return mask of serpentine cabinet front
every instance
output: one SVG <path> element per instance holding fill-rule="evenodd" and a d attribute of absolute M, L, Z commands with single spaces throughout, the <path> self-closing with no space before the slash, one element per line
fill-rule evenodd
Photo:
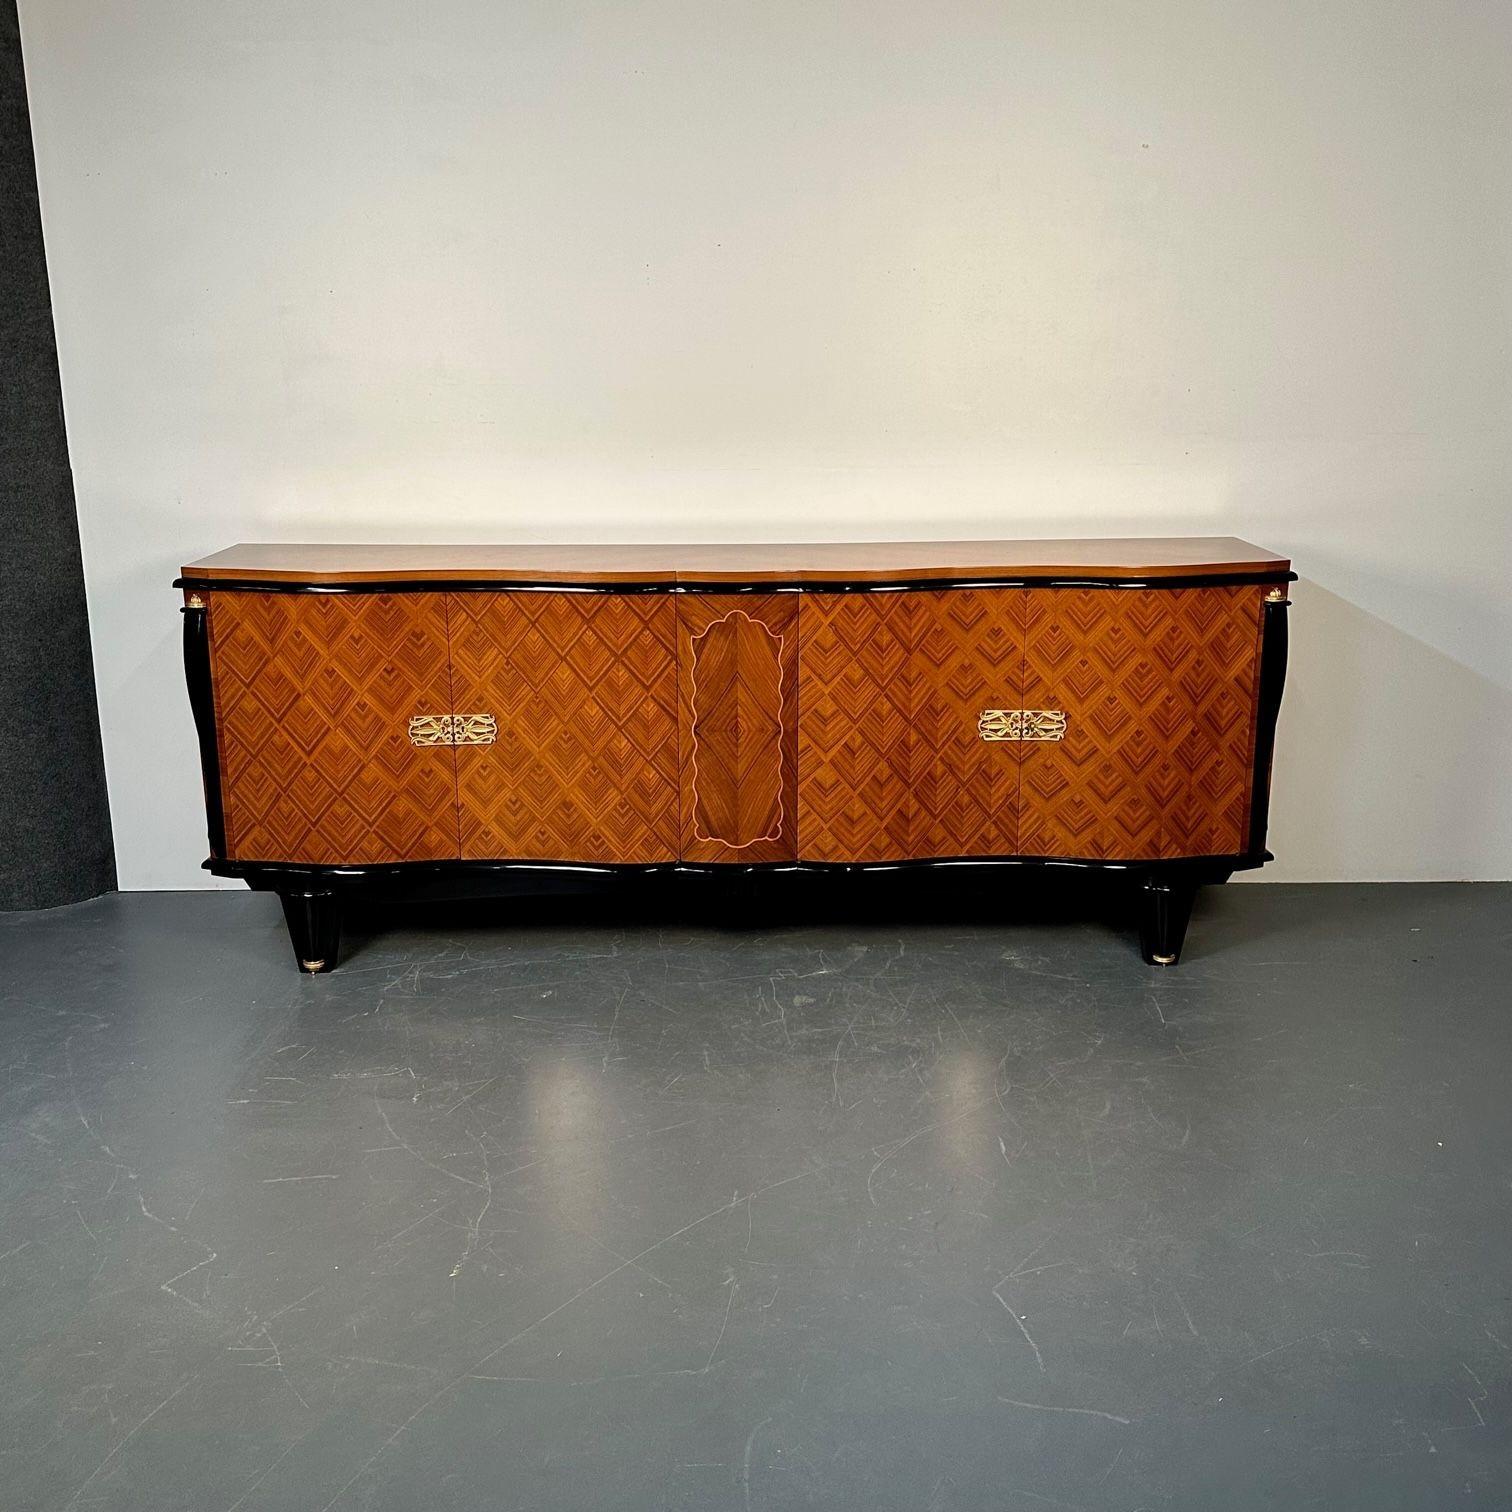
<path fill-rule="evenodd" d="M 1130 869 L 1149 889 L 1144 950 L 1150 960 L 1174 960 L 1194 885 L 1263 861 L 1271 743 L 1286 648 L 1279 571 L 1241 581 L 836 585 L 593 588 L 366 584 L 346 591 L 186 580 L 186 658 L 206 774 L 213 869 L 281 892 L 296 936 L 330 934 L 331 895 L 358 882 L 439 873 L 475 882 L 492 868 L 864 867 L 975 861 L 1057 862 Z M 326 952 L 306 939 L 301 964 L 327 970 Z"/>
<path fill-rule="evenodd" d="M 228 860 L 341 864 L 451 859 L 630 863 L 893 862 L 912 859 L 1009 856 L 1126 861 L 1240 854 L 1247 842 L 1263 594 L 1254 586 L 1175 589 L 956 589 L 890 594 L 701 595 L 526 592 L 317 596 L 217 592 L 209 612 Z"/>

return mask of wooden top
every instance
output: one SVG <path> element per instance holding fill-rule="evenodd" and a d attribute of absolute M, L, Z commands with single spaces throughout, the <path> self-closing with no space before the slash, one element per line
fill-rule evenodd
<path fill-rule="evenodd" d="M 1176 538 L 1077 539 L 982 542 L 914 542 L 747 544 L 518 545 L 240 544 L 183 566 L 183 576 L 203 582 L 255 581 L 319 585 L 396 582 L 576 583 L 867 582 L 1002 578 L 1135 579 L 1272 576 L 1289 572 L 1289 560 L 1232 537 L 1180 537 Z"/>

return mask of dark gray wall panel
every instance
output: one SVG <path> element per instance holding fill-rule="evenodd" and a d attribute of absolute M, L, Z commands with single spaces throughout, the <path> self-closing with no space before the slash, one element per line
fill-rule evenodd
<path fill-rule="evenodd" d="M 49 907 L 97 895 L 115 887 L 115 869 L 73 486 L 68 456 L 15 0 L 0 0 L 0 898 L 0 910 Z"/>

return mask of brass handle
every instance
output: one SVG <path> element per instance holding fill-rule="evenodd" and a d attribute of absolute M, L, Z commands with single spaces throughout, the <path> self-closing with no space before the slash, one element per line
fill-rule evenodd
<path fill-rule="evenodd" d="M 494 744 L 497 733 L 497 722 L 494 715 L 484 713 L 452 715 L 423 714 L 411 717 L 408 729 L 410 742 L 417 747 L 478 745 Z"/>
<path fill-rule="evenodd" d="M 1067 719 L 1065 711 L 1057 709 L 984 709 L 978 717 L 978 734 L 983 741 L 1060 741 L 1066 733 Z"/>
<path fill-rule="evenodd" d="M 451 745 L 452 721 L 450 715 L 417 715 L 410 719 L 408 727 L 409 738 L 412 745 L 419 747 Z"/>
<path fill-rule="evenodd" d="M 491 713 L 452 715 L 453 746 L 494 744 L 497 734 L 497 721 Z"/>

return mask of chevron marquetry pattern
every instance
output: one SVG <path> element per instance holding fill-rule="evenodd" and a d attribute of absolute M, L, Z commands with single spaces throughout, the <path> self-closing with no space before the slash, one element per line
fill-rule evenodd
<path fill-rule="evenodd" d="M 498 724 L 495 744 L 456 749 L 463 859 L 521 859 L 640 863 L 676 860 L 679 846 L 676 611 L 670 594 L 499 592 L 450 595 L 454 708 L 492 713 Z"/>
<path fill-rule="evenodd" d="M 431 593 L 326 595 L 218 592 L 208 595 L 213 677 L 220 741 L 227 852 L 230 859 L 350 864 L 457 857 L 454 757 L 451 748 L 417 749 L 407 735 L 411 717 L 450 710 L 445 596 Z"/>
<path fill-rule="evenodd" d="M 798 595 L 684 595 L 678 601 L 680 712 L 682 763 L 682 858 L 702 862 L 765 862 L 795 859 L 797 826 L 797 743 Z"/>
<path fill-rule="evenodd" d="M 846 862 L 1003 855 L 1121 860 L 1240 855 L 1248 847 L 1263 586 L 1169 589 L 963 589 L 886 593 L 724 594 L 509 592 L 318 595 L 214 591 L 208 610 L 229 859 L 352 864 L 455 858 L 623 862 L 804 860 Z M 1027 711 L 1062 738 L 997 738 Z M 494 744 L 425 744 L 431 728 L 485 740 L 494 720 Z"/>
<path fill-rule="evenodd" d="M 1024 706 L 1067 710 L 1064 740 L 1022 747 L 1020 853 L 1110 860 L 1239 854 L 1247 848 L 1263 587 L 1241 586 L 1157 590 L 1037 589 L 1027 594 Z"/>
<path fill-rule="evenodd" d="M 918 629 L 910 593 L 814 594 L 800 602 L 799 703 L 799 816 L 800 856 L 807 861 L 859 861 L 903 859 L 912 855 L 914 766 L 917 748 L 912 721 L 913 662 Z"/>
<path fill-rule="evenodd" d="M 1016 589 L 958 590 L 931 592 L 804 595 L 800 605 L 799 841 L 802 858 L 819 861 L 878 861 L 937 856 L 1012 855 L 1016 851 L 1018 758 L 1015 746 L 981 741 L 977 724 L 983 708 L 1019 704 L 1023 657 L 1024 592 Z"/>

